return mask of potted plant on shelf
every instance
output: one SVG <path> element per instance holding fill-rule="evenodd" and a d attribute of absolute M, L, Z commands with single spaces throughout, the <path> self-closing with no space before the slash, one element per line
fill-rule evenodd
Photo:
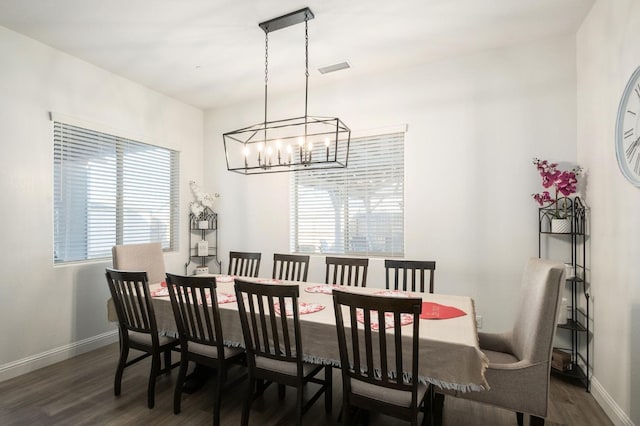
<path fill-rule="evenodd" d="M 212 209 L 214 200 L 214 196 L 208 193 L 202 192 L 195 181 L 190 181 L 190 186 L 193 194 L 196 200 L 190 203 L 190 210 L 193 220 L 197 226 L 198 229 L 208 229 L 210 226 L 210 220 L 213 216 L 213 211 Z"/>
<path fill-rule="evenodd" d="M 581 167 L 577 166 L 569 170 L 558 170 L 558 164 L 534 158 L 533 163 L 536 167 L 542 179 L 542 184 L 545 189 L 553 189 L 553 195 L 547 190 L 532 195 L 534 199 L 539 205 L 548 209 L 546 213 L 551 219 L 550 229 L 552 233 L 566 233 L 571 231 L 570 203 L 568 197 L 576 193 L 577 179 L 582 171 Z"/>

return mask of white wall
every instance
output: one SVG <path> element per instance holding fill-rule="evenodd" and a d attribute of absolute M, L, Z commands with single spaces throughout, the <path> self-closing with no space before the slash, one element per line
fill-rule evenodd
<path fill-rule="evenodd" d="M 187 215 L 187 202 L 191 197 L 188 185 L 190 179 L 202 180 L 203 112 L 171 99 L 8 30 L 0 27 L 0 127 L 2 133 L 0 162 L 2 205 L 0 212 L 0 269 L 2 273 L 0 284 L 0 380 L 4 379 L 80 350 L 77 346 L 100 338 L 116 328 L 106 320 L 106 303 L 108 292 L 103 270 L 111 261 L 53 267 L 52 186 L 52 126 L 48 116 L 50 110 L 106 126 L 151 143 L 181 151 L 181 182 L 183 218 Z M 182 233 L 181 252 L 166 255 L 167 271 L 182 272 L 186 258 L 186 233 Z"/>
<path fill-rule="evenodd" d="M 523 267 L 528 257 L 537 256 L 537 207 L 530 194 L 541 190 L 538 174 L 531 162 L 534 156 L 575 162 L 576 114 L 575 40 L 569 36 L 514 47 L 487 51 L 472 55 L 385 73 L 358 74 L 357 67 L 351 78 L 320 86 L 315 82 L 324 78 L 316 74 L 311 76 L 309 110 L 312 115 L 338 116 L 355 131 L 407 123 L 405 180 L 406 184 L 406 259 L 437 260 L 436 287 L 438 292 L 469 295 L 475 298 L 478 312 L 484 315 L 484 330 L 504 330 L 512 323 Z M 288 252 L 289 174 L 243 176 L 226 171 L 221 133 L 262 121 L 262 102 L 260 98 L 252 103 L 207 112 L 205 116 L 205 178 L 207 190 L 221 192 L 218 207 L 221 251 L 225 268 L 229 250 L 260 250 L 266 259 L 261 268 L 261 275 L 269 276 L 272 252 Z M 300 115 L 304 112 L 302 88 L 289 97 L 271 96 L 269 102 L 270 120 Z M 369 277 L 370 286 L 384 286 L 383 261 L 374 258 Z M 324 257 L 312 258 L 311 281 L 324 280 Z M 256 95 L 261 96 L 260 82 L 256 81 Z"/>
<path fill-rule="evenodd" d="M 598 0 L 577 34 L 578 117 L 577 136 L 578 161 L 589 170 L 588 199 L 591 209 L 591 276 L 594 313 L 594 395 L 608 411 L 617 424 L 640 424 L 640 315 L 640 280 L 636 269 L 640 255 L 640 190 L 628 183 L 618 169 L 614 148 L 614 130 L 618 105 L 627 81 L 636 67 L 640 66 L 640 3 L 635 0 Z"/>

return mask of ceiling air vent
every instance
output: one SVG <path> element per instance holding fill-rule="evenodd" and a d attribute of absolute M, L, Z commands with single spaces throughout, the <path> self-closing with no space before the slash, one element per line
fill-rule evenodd
<path fill-rule="evenodd" d="M 347 61 L 319 68 L 318 71 L 322 74 L 324 74 L 350 68 L 350 64 Z"/>

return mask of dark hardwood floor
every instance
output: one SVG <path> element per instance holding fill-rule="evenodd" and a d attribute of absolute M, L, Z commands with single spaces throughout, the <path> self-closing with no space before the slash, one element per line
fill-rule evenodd
<path fill-rule="evenodd" d="M 116 343 L 19 377 L 0 383 L 0 425 L 203 425 L 212 423 L 212 380 L 203 388 L 193 394 L 183 394 L 182 414 L 173 415 L 173 392 L 177 370 L 157 380 L 155 409 L 149 410 L 146 405 L 146 390 L 150 363 L 148 359 L 126 369 L 123 377 L 122 394 L 119 398 L 113 395 L 113 383 L 118 351 Z M 546 424 L 552 426 L 562 425 L 601 426 L 612 424 L 590 394 L 578 387 L 553 378 L 551 388 L 551 408 Z M 444 404 L 444 426 L 505 425 L 516 425 L 516 416 L 512 412 L 456 398 L 448 397 Z M 285 400 L 279 401 L 276 387 L 272 386 L 252 404 L 250 425 L 290 425 L 295 404 L 293 391 L 288 391 Z M 331 415 L 325 413 L 322 397 L 304 417 L 304 425 L 336 425 L 341 399 L 341 383 L 339 371 L 334 370 L 334 409 Z M 221 418 L 223 425 L 239 425 L 247 381 L 229 389 L 223 395 Z M 371 414 L 370 425 L 399 425 L 404 423 L 382 415 Z M 231 375 L 242 372 L 239 367 Z"/>

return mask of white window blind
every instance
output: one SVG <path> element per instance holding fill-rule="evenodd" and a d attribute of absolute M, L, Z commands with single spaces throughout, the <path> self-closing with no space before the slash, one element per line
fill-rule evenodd
<path fill-rule="evenodd" d="M 301 252 L 385 256 L 404 256 L 404 132 L 361 138 L 353 138 L 350 143 L 347 169 L 319 170 L 304 172 L 296 172 L 291 180 L 290 233 L 290 248 L 292 252 Z"/>
<path fill-rule="evenodd" d="M 179 169 L 178 152 L 60 122 L 54 121 L 54 264 L 111 257 L 112 245 L 160 241 L 165 250 L 175 250 L 178 239 L 178 196 Z"/>

